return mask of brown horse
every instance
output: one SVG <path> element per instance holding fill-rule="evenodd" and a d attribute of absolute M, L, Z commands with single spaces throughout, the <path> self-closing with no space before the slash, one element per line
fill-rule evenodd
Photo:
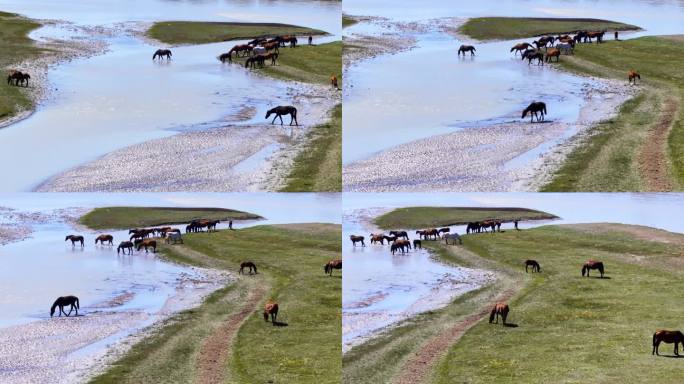
<path fill-rule="evenodd" d="M 227 61 L 230 63 L 232 63 L 232 52 L 226 52 L 228 53 L 224 53 L 217 57 L 222 63 L 224 63 Z"/>
<path fill-rule="evenodd" d="M 142 247 L 143 248 L 144 248 L 146 253 L 148 253 L 148 248 L 152 248 L 154 254 L 156 251 L 157 244 L 156 240 L 144 240 L 138 244 L 137 245 L 137 251 L 140 251 Z"/>
<path fill-rule="evenodd" d="M 398 239 L 390 247 L 392 255 L 394 255 L 396 251 L 401 250 L 402 254 L 410 250 L 411 249 L 411 245 L 409 241 L 408 240 Z"/>
<path fill-rule="evenodd" d="M 332 275 L 334 269 L 338 269 L 341 270 L 342 268 L 342 260 L 340 259 L 333 259 L 335 260 L 331 260 L 324 266 L 324 270 L 326 274 Z"/>
<path fill-rule="evenodd" d="M 279 43 L 277 42 L 271 42 L 269 43 L 263 44 L 262 47 L 267 51 L 273 51 L 277 53 L 279 53 Z"/>
<path fill-rule="evenodd" d="M 138 239 L 142 239 L 147 238 L 154 234 L 155 230 L 153 229 L 139 229 L 141 230 L 137 230 L 130 236 L 129 240 Z"/>
<path fill-rule="evenodd" d="M 678 348 L 678 344 L 682 343 L 684 349 L 684 334 L 680 331 L 661 330 L 657 330 L 653 335 L 653 349 L 652 354 L 659 355 L 659 351 L 658 351 L 660 343 L 662 342 L 670 344 L 674 343 L 674 355 L 679 356 Z"/>
<path fill-rule="evenodd" d="M 398 238 L 403 238 L 407 240 L 409 239 L 409 237 L 406 231 L 390 231 L 389 234 L 390 236 L 394 236 Z"/>
<path fill-rule="evenodd" d="M 592 38 L 596 38 L 597 44 L 599 44 L 603 42 L 603 38 L 605 34 L 605 31 L 591 31 L 593 32 L 588 32 L 585 41 L 585 43 L 587 38 L 591 44 Z"/>
<path fill-rule="evenodd" d="M 525 58 L 529 59 L 528 60 L 528 65 L 531 65 L 532 60 L 537 59 L 537 65 L 544 65 L 544 53 L 537 50 L 538 51 L 530 52 L 530 53 L 525 55 Z"/>
<path fill-rule="evenodd" d="M 132 254 L 133 249 L 135 244 L 130 241 L 122 241 L 119 245 L 117 249 L 117 254 L 119 254 L 119 252 L 123 252 L 124 256 L 126 253 L 126 249 L 128 249 L 129 253 L 129 255 Z"/>
<path fill-rule="evenodd" d="M 552 49 L 548 49 L 548 50 L 545 57 L 547 63 L 549 63 L 551 62 L 551 58 L 554 57 L 556 58 L 556 62 L 558 62 L 560 57 L 561 52 L 560 51 L 558 48 L 550 48 Z"/>
<path fill-rule="evenodd" d="M 172 52 L 168 49 L 158 49 L 153 55 L 153 60 L 155 60 L 158 56 L 160 60 L 164 58 L 165 58 L 168 60 L 170 60 L 172 55 Z"/>
<path fill-rule="evenodd" d="M 271 300 L 268 300 L 265 305 L 264 308 L 263 316 L 265 321 L 268 322 L 269 316 L 270 314 L 273 325 L 275 325 L 278 312 L 279 308 L 278 309 L 278 305 L 275 301 Z"/>
<path fill-rule="evenodd" d="M 584 277 L 586 272 L 586 276 L 589 277 L 589 272 L 591 269 L 595 269 L 599 270 L 602 279 L 604 276 L 604 266 L 602 262 L 594 260 L 589 260 L 583 265 L 582 270 L 582 276 Z"/>
<path fill-rule="evenodd" d="M 439 231 L 435 228 L 431 228 L 423 230 L 422 236 L 427 240 L 429 239 L 436 240 L 439 238 Z"/>
<path fill-rule="evenodd" d="M 540 121 L 544 121 L 544 117 L 547 113 L 546 104 L 542 102 L 532 102 L 522 113 L 522 117 L 520 118 L 525 118 L 528 113 L 530 113 L 531 119 L 531 124 L 533 121 L 533 117 L 536 117 L 538 122 Z M 538 113 L 541 114 L 541 117 L 538 116 Z"/>
<path fill-rule="evenodd" d="M 269 110 L 268 110 L 264 119 L 268 119 L 271 114 L 276 114 L 271 124 L 274 124 L 276 118 L 280 118 L 281 125 L 283 125 L 282 115 L 291 115 L 291 120 L 289 125 L 291 126 L 294 120 L 295 125 L 298 126 L 297 117 L 297 109 L 292 106 L 278 106 Z"/>
<path fill-rule="evenodd" d="M 256 274 L 258 273 L 257 270 L 256 264 L 250 261 L 245 261 L 240 264 L 240 267 L 239 274 L 243 274 L 244 269 L 247 268 L 250 275 L 251 273 L 252 275 L 252 271 Z"/>
<path fill-rule="evenodd" d="M 297 40 L 296 36 L 284 36 L 280 38 L 280 43 L 284 46 L 288 43 L 289 43 L 291 48 L 295 48 L 297 44 L 298 40 Z"/>
<path fill-rule="evenodd" d="M 242 57 L 249 55 L 252 51 L 254 47 L 248 44 L 238 44 L 240 45 L 236 45 L 227 53 L 231 54 L 234 52 L 236 53 L 236 57 L 240 57 L 240 53 L 242 52 L 243 53 Z"/>
<path fill-rule="evenodd" d="M 276 52 L 274 53 L 268 53 L 264 55 L 260 55 L 264 61 L 269 60 L 271 60 L 271 65 L 276 65 L 276 61 L 278 58 L 279 54 Z"/>
<path fill-rule="evenodd" d="M 71 240 L 72 244 L 72 248 L 78 242 L 80 242 L 82 248 L 83 246 L 84 248 L 84 237 L 79 235 L 67 235 L 64 241 Z"/>
<path fill-rule="evenodd" d="M 99 235 L 95 240 L 95 244 L 99 243 L 98 242 L 98 241 L 102 244 L 103 244 L 108 241 L 109 245 L 113 245 L 113 236 L 108 234 L 101 234 L 103 235 Z"/>
<path fill-rule="evenodd" d="M 525 261 L 525 266 L 526 274 L 528 271 L 528 267 L 531 267 L 533 273 L 535 272 L 540 273 L 541 271 L 539 263 L 535 260 L 534 260 L 529 259 Z"/>
<path fill-rule="evenodd" d="M 459 57 L 462 52 L 464 57 L 465 57 L 466 52 L 470 52 L 471 56 L 474 56 L 476 50 L 474 46 L 468 45 L 462 45 L 459 47 L 458 54 Z"/>
<path fill-rule="evenodd" d="M 492 323 L 496 316 L 496 322 L 498 325 L 498 321 L 499 315 L 501 316 L 503 321 L 503 325 L 506 325 L 506 319 L 509 312 L 509 307 L 507 304 L 503 303 L 496 303 L 492 310 L 490 314 L 489 323 Z"/>
<path fill-rule="evenodd" d="M 633 70 L 630 70 L 628 74 L 628 80 L 629 84 L 632 84 L 636 85 L 637 81 L 637 79 L 641 80 L 640 74 L 637 72 Z"/>
<path fill-rule="evenodd" d="M 422 241 L 417 239 L 414 239 L 413 241 L 413 245 L 414 249 L 422 249 Z"/>
<path fill-rule="evenodd" d="M 71 315 L 72 310 L 76 310 L 76 316 L 78 316 L 78 309 L 80 309 L 79 299 L 75 296 L 65 296 L 61 297 L 58 297 L 55 301 L 51 307 L 50 316 L 53 317 L 56 308 L 59 307 L 59 316 L 61 316 L 63 312 L 67 317 Z M 64 306 L 71 305 L 69 313 L 64 312 Z"/>
<path fill-rule="evenodd" d="M 381 234 L 371 234 L 369 235 L 370 239 L 370 243 L 373 244 L 378 242 L 382 245 L 384 245 L 384 236 Z"/>
<path fill-rule="evenodd" d="M 514 56 L 525 51 L 526 50 L 532 47 L 532 45 L 526 42 L 521 43 L 517 44 L 511 48 L 510 52 L 514 52 L 515 50 Z"/>
<path fill-rule="evenodd" d="M 330 78 L 331 87 L 336 88 L 334 89 L 339 90 L 338 84 L 338 80 L 336 76 L 333 73 Z"/>
<path fill-rule="evenodd" d="M 350 239 L 352 242 L 354 247 L 355 247 L 357 242 L 361 242 L 362 246 L 365 247 L 365 243 L 364 240 L 365 240 L 364 236 L 350 235 Z"/>
<path fill-rule="evenodd" d="M 384 240 L 388 242 L 388 244 L 389 244 L 397 240 L 397 237 L 395 236 L 388 236 L 384 235 L 383 238 Z"/>

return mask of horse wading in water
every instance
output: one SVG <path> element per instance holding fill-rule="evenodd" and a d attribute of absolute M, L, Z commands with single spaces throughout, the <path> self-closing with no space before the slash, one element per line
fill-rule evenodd
<path fill-rule="evenodd" d="M 71 315 L 72 310 L 76 310 L 76 316 L 78 316 L 78 309 L 80 308 L 79 301 L 78 297 L 74 296 L 65 296 L 61 297 L 58 297 L 53 304 L 50 312 L 50 316 L 53 317 L 56 308 L 59 307 L 59 317 L 64 313 L 67 317 Z M 68 305 L 72 306 L 71 307 L 68 313 L 64 312 L 64 307 Z"/>
<path fill-rule="evenodd" d="M 269 118 L 271 114 L 275 114 L 275 116 L 270 124 L 274 124 L 276 118 L 280 118 L 281 124 L 283 126 L 283 122 L 282 115 L 291 115 L 291 120 L 289 125 L 291 126 L 293 122 L 298 126 L 297 117 L 297 109 L 292 106 L 278 106 L 269 110 L 268 110 L 266 114 L 265 119 Z"/>

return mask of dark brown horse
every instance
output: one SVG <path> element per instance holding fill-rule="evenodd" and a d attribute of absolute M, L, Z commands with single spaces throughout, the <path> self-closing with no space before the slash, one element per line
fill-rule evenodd
<path fill-rule="evenodd" d="M 236 53 L 236 57 L 240 57 L 240 53 L 243 53 L 242 57 L 249 55 L 252 51 L 254 47 L 248 44 L 241 44 L 239 45 L 235 45 L 228 53 L 230 54 L 234 52 Z"/>
<path fill-rule="evenodd" d="M 507 304 L 503 303 L 496 303 L 492 310 L 490 314 L 489 323 L 492 323 L 496 317 L 496 321 L 497 325 L 498 323 L 499 316 L 501 316 L 503 321 L 503 325 L 506 325 L 506 319 L 509 312 L 509 307 Z"/>
<path fill-rule="evenodd" d="M 113 245 L 113 236 L 108 234 L 101 234 L 103 235 L 99 235 L 95 240 L 95 243 L 96 245 L 99 241 L 102 245 L 103 244 L 108 241 L 109 245 Z"/>
<path fill-rule="evenodd" d="M 653 349 L 652 354 L 659 355 L 659 351 L 658 351 L 660 343 L 662 342 L 670 344 L 674 343 L 674 355 L 679 356 L 678 348 L 678 344 L 681 343 L 684 349 L 684 334 L 680 331 L 661 330 L 657 330 L 653 335 Z"/>
<path fill-rule="evenodd" d="M 334 269 L 338 269 L 341 270 L 342 268 L 342 260 L 340 259 L 333 259 L 335 260 L 331 260 L 324 266 L 324 270 L 326 274 L 332 275 Z"/>
<path fill-rule="evenodd" d="M 628 74 L 628 81 L 631 85 L 632 81 L 636 86 L 637 80 L 637 79 L 641 80 L 640 74 L 637 72 L 633 70 L 630 70 Z"/>
<path fill-rule="evenodd" d="M 384 235 L 383 238 L 384 240 L 388 242 L 388 244 L 389 244 L 397 240 L 397 237 L 395 236 L 388 236 Z"/>
<path fill-rule="evenodd" d="M 265 119 L 269 118 L 271 114 L 276 114 L 271 124 L 274 124 L 276 118 L 280 118 L 281 125 L 283 125 L 282 115 L 291 115 L 291 120 L 289 125 L 291 126 L 293 122 L 298 126 L 297 117 L 297 109 L 292 106 L 278 106 L 269 110 L 268 110 L 266 114 Z"/>
<path fill-rule="evenodd" d="M 270 51 L 274 51 L 275 53 L 279 53 L 279 46 L 280 46 L 278 42 L 271 42 L 269 43 L 263 44 L 262 46 L 267 52 Z"/>
<path fill-rule="evenodd" d="M 514 52 L 515 51 L 514 55 L 516 55 L 519 53 L 521 53 L 528 49 L 532 47 L 532 45 L 526 42 L 521 43 L 517 44 L 511 48 L 510 52 Z"/>
<path fill-rule="evenodd" d="M 158 56 L 160 60 L 164 58 L 165 58 L 168 60 L 170 60 L 172 55 L 172 52 L 168 49 L 158 49 L 153 55 L 153 60 L 155 60 Z"/>
<path fill-rule="evenodd" d="M 13 82 L 15 86 L 17 86 L 22 85 L 28 88 L 30 76 L 28 73 L 23 73 L 19 71 L 10 71 L 10 72 L 7 78 L 7 83 L 11 85 Z"/>
<path fill-rule="evenodd" d="M 396 251 L 401 250 L 402 254 L 410 250 L 411 249 L 411 245 L 409 241 L 408 240 L 398 239 L 390 247 L 392 255 L 394 255 Z"/>
<path fill-rule="evenodd" d="M 276 320 L 279 308 L 278 309 L 278 304 L 272 300 L 268 300 L 270 301 L 267 301 L 264 307 L 263 317 L 266 322 L 268 321 L 270 315 L 273 325 L 277 324 L 276 323 Z"/>
<path fill-rule="evenodd" d="M 466 52 L 470 52 L 471 56 L 474 56 L 476 50 L 474 46 L 468 45 L 462 45 L 459 47 L 458 54 L 459 57 L 462 52 L 464 57 L 466 53 Z"/>
<path fill-rule="evenodd" d="M 72 244 L 72 248 L 78 242 L 80 242 L 81 247 L 84 247 L 84 237 L 79 235 L 67 235 L 64 241 L 71 240 Z"/>
<path fill-rule="evenodd" d="M 377 243 L 381 243 L 379 244 L 384 245 L 384 238 L 383 234 L 371 234 L 369 235 L 370 239 L 370 243 L 372 244 Z"/>
<path fill-rule="evenodd" d="M 256 264 L 250 261 L 245 261 L 240 264 L 240 267 L 239 274 L 243 274 L 244 269 L 247 268 L 250 275 L 251 273 L 252 275 L 252 271 L 256 274 L 258 273 L 257 270 Z"/>
<path fill-rule="evenodd" d="M 592 38 L 596 38 L 597 45 L 603 42 L 603 38 L 605 34 L 605 31 L 591 31 L 593 32 L 588 32 L 585 41 L 585 43 L 587 38 L 591 44 Z"/>
<path fill-rule="evenodd" d="M 140 251 L 142 247 L 143 248 L 144 248 L 146 253 L 148 253 L 148 248 L 152 248 L 154 254 L 156 251 L 157 244 L 156 240 L 144 240 L 138 244 L 137 245 L 137 251 Z"/>
<path fill-rule="evenodd" d="M 407 240 L 409 239 L 409 237 L 406 231 L 390 231 L 389 234 L 390 236 L 394 236 L 398 238 L 403 238 Z"/>
<path fill-rule="evenodd" d="M 296 36 L 282 36 L 280 39 L 280 43 L 284 46 L 288 43 L 289 43 L 291 48 L 295 48 L 298 42 Z"/>
<path fill-rule="evenodd" d="M 547 113 L 546 104 L 543 102 L 532 102 L 522 113 L 522 117 L 520 118 L 525 118 L 528 113 L 530 113 L 531 119 L 531 124 L 533 121 L 533 117 L 536 117 L 538 122 L 540 121 L 544 121 L 544 117 Z M 537 115 L 540 113 L 541 117 Z"/>
<path fill-rule="evenodd" d="M 438 231 L 439 234 L 448 233 L 450 232 L 450 228 L 448 227 L 442 227 L 444 228 L 440 228 Z"/>
<path fill-rule="evenodd" d="M 529 259 L 525 261 L 525 266 L 526 274 L 528 271 L 528 267 L 531 267 L 533 273 L 535 272 L 540 273 L 541 271 L 539 263 L 535 260 L 534 260 Z"/>
<path fill-rule="evenodd" d="M 604 276 L 604 266 L 602 262 L 594 260 L 589 260 L 583 265 L 582 270 L 582 276 L 584 277 L 586 272 L 586 276 L 589 277 L 589 271 L 593 269 L 595 269 L 599 271 L 602 279 Z"/>
<path fill-rule="evenodd" d="M 439 231 L 435 228 L 431 228 L 427 229 L 416 231 L 416 234 L 419 234 L 420 238 L 426 240 L 431 239 L 436 241 L 439 236 Z"/>
<path fill-rule="evenodd" d="M 413 241 L 413 245 L 414 249 L 422 249 L 422 241 L 417 239 L 414 239 Z"/>
<path fill-rule="evenodd" d="M 50 315 L 52 318 L 54 314 L 57 307 L 59 307 L 59 316 L 61 316 L 63 312 L 67 317 L 71 315 L 72 310 L 76 310 L 76 316 L 78 316 L 78 309 L 80 309 L 79 301 L 78 297 L 74 296 L 65 296 L 61 297 L 58 297 L 55 301 L 51 307 Z M 70 304 L 70 309 L 69 313 L 64 312 L 64 307 Z"/>
<path fill-rule="evenodd" d="M 544 65 L 544 53 L 537 50 L 528 54 L 524 57 L 528 59 L 528 65 L 530 65 L 533 60 L 537 59 L 537 65 Z"/>
<path fill-rule="evenodd" d="M 126 250 L 127 248 L 129 252 L 129 256 L 132 253 L 134 247 L 134 243 L 130 241 L 122 241 L 117 248 L 117 254 L 119 254 L 119 252 L 123 252 L 124 256 L 126 254 Z"/>
<path fill-rule="evenodd" d="M 358 243 L 360 242 L 362 247 L 364 247 L 366 246 L 366 242 L 365 244 L 364 241 L 366 238 L 362 236 L 350 235 L 349 236 L 349 240 L 351 240 L 353 246 L 356 247 L 356 243 Z"/>
<path fill-rule="evenodd" d="M 278 58 L 279 54 L 276 52 L 272 53 L 268 53 L 264 55 L 259 55 L 263 61 L 269 60 L 271 61 L 271 65 L 276 65 L 276 61 Z"/>
<path fill-rule="evenodd" d="M 336 88 L 334 89 L 339 90 L 338 81 L 337 77 L 333 74 L 330 78 L 331 87 Z"/>
<path fill-rule="evenodd" d="M 218 56 L 218 59 L 223 63 L 225 63 L 227 61 L 230 63 L 232 63 L 232 52 L 226 52 L 228 53 L 224 53 Z"/>

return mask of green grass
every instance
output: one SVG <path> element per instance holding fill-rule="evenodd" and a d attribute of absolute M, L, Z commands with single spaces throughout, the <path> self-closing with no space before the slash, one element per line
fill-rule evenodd
<path fill-rule="evenodd" d="M 520 270 L 524 260 L 530 258 L 539 260 L 543 274 L 524 276 L 535 283 L 510 302 L 509 322 L 517 324 L 518 328 L 507 328 L 482 322 L 470 330 L 454 345 L 436 368 L 433 383 L 465 382 L 469 383 L 608 382 L 634 383 L 655 382 L 676 382 L 680 380 L 681 365 L 679 360 L 651 356 L 651 335 L 658 328 L 680 328 L 684 309 L 679 302 L 679 293 L 684 287 L 681 277 L 681 243 L 671 244 L 637 239 L 633 236 L 619 232 L 619 225 L 604 225 L 602 230 L 595 224 L 592 231 L 579 231 L 565 227 L 551 226 L 522 231 L 509 231 L 493 236 L 469 235 L 464 237 L 464 245 L 489 261 Z M 580 273 L 581 263 L 591 257 L 605 262 L 608 279 L 582 278 Z M 661 347 L 661 353 L 672 354 L 672 344 Z"/>
<path fill-rule="evenodd" d="M 186 223 L 194 219 L 201 218 L 213 220 L 239 220 L 262 219 L 262 217 L 254 214 L 235 210 L 219 208 L 192 208 L 170 207 L 107 207 L 94 209 L 79 219 L 79 223 L 93 229 L 120 229 Z"/>
<path fill-rule="evenodd" d="M 308 192 L 312 191 L 323 192 L 341 192 L 341 157 L 342 135 L 342 107 L 339 103 L 334 109 L 331 120 L 325 124 L 312 128 L 307 138 L 305 147 L 296 157 L 286 185 L 281 192 Z"/>
<path fill-rule="evenodd" d="M 295 225 L 260 226 L 234 231 L 221 231 L 211 234 L 203 233 L 184 235 L 185 247 L 165 246 L 161 251 L 173 261 L 236 271 L 240 261 L 253 260 L 259 268 L 259 275 L 243 277 L 229 287 L 215 293 L 200 307 L 178 315 L 164 327 L 133 347 L 131 351 L 93 382 L 100 383 L 190 382 L 197 378 L 195 364 L 202 343 L 223 320 L 243 304 L 248 290 L 258 287 L 267 287 L 266 298 L 276 299 L 280 306 L 278 320 L 287 323 L 287 327 L 275 327 L 261 318 L 262 303 L 257 304 L 257 309 L 243 324 L 235 337 L 230 359 L 226 368 L 226 383 L 338 383 L 341 375 L 341 278 L 338 273 L 334 278 L 324 275 L 322 266 L 329 260 L 340 257 L 340 226 L 331 224 L 299 224 Z"/>
<path fill-rule="evenodd" d="M 355 18 L 344 15 L 343 14 L 342 20 L 342 24 L 343 28 L 345 28 L 353 25 L 358 23 L 358 22 Z"/>
<path fill-rule="evenodd" d="M 479 17 L 470 19 L 459 28 L 459 32 L 479 40 L 507 40 L 551 34 L 552 35 L 568 33 L 579 30 L 607 30 L 611 31 L 638 30 L 637 26 L 607 20 L 583 18 L 532 18 L 510 17 Z"/>
<path fill-rule="evenodd" d="M 0 12 L 0 68 L 7 69 L 15 69 L 22 70 L 17 65 L 23 61 L 37 58 L 43 51 L 35 46 L 33 40 L 27 37 L 31 31 L 41 26 L 38 22 L 24 18 L 18 15 L 10 13 Z M 8 85 L 5 80 L 6 73 L 0 84 L 0 119 L 11 117 L 21 111 L 27 110 L 33 108 L 33 103 L 28 93 L 25 88 Z"/>
<path fill-rule="evenodd" d="M 608 41 L 603 44 L 583 44 L 577 47 L 574 56 L 564 56 L 560 62 L 562 68 L 580 74 L 626 80 L 628 70 L 635 69 L 641 74 L 643 81 L 640 86 L 640 95 L 622 106 L 619 115 L 594 127 L 590 137 L 571 153 L 551 182 L 542 189 L 546 191 L 642 191 L 650 189 L 639 171 L 638 157 L 642 145 L 647 138 L 651 129 L 658 123 L 663 110 L 663 100 L 673 100 L 679 107 L 679 111 L 673 123 L 664 152 L 668 161 L 667 170 L 675 190 L 681 190 L 684 185 L 684 129 L 682 121 L 684 93 L 684 77 L 679 64 L 684 58 L 684 40 L 673 38 L 644 37 L 625 41 Z"/>
<path fill-rule="evenodd" d="M 558 217 L 548 213 L 524 208 L 484 208 L 462 207 L 409 207 L 394 210 L 377 217 L 373 222 L 381 228 L 386 229 L 409 228 L 420 228 L 435 227 L 467 224 L 468 222 L 485 220 L 490 219 L 497 219 L 507 222 L 517 219 L 522 221 L 530 220 L 554 219 Z"/>
<path fill-rule="evenodd" d="M 265 36 L 286 35 L 306 35 L 310 34 L 317 35 L 325 34 L 324 31 L 293 25 L 274 23 L 254 23 L 220 22 L 174 21 L 162 21 L 154 23 L 147 32 L 147 36 L 168 44 L 201 44 L 253 38 Z"/>

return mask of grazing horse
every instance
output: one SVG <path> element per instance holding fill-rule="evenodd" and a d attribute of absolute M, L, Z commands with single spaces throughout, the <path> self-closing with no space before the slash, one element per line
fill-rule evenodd
<path fill-rule="evenodd" d="M 153 60 L 155 60 L 158 56 L 160 60 L 164 58 L 165 58 L 168 60 L 170 60 L 172 55 L 172 52 L 168 49 L 158 49 L 153 55 Z"/>
<path fill-rule="evenodd" d="M 592 32 L 588 32 L 585 41 L 585 43 L 587 38 L 591 44 L 591 42 L 592 38 L 596 38 L 597 45 L 603 42 L 603 38 L 605 34 L 605 31 L 594 31 Z"/>
<path fill-rule="evenodd" d="M 489 323 L 492 323 L 496 316 L 496 322 L 498 325 L 498 320 L 500 314 L 501 316 L 503 321 L 503 325 L 506 325 L 506 319 L 509 312 L 509 307 L 507 304 L 503 303 L 496 303 L 492 310 L 490 314 Z"/>
<path fill-rule="evenodd" d="M 459 57 L 462 52 L 465 58 L 465 56 L 466 52 L 470 52 L 471 56 L 474 56 L 476 50 L 474 46 L 468 45 L 462 45 L 459 47 L 458 54 Z"/>
<path fill-rule="evenodd" d="M 369 235 L 370 239 L 370 243 L 373 244 L 377 242 L 378 242 L 382 245 L 384 245 L 384 236 L 381 234 L 371 234 Z"/>
<path fill-rule="evenodd" d="M 544 53 L 537 50 L 535 51 L 530 53 L 525 56 L 528 60 L 528 65 L 531 65 L 532 60 L 537 59 L 537 65 L 544 65 Z"/>
<path fill-rule="evenodd" d="M 466 228 L 466 232 L 467 234 L 479 232 L 480 230 L 480 224 L 477 222 L 471 222 L 467 224 Z"/>
<path fill-rule="evenodd" d="M 76 316 L 78 316 L 78 309 L 80 309 L 80 306 L 78 297 L 69 295 L 71 296 L 66 296 L 58 297 L 55 301 L 51 307 L 50 316 L 53 317 L 56 308 L 59 307 L 59 316 L 61 316 L 63 312 L 67 317 L 71 315 L 72 310 L 76 310 Z M 69 313 L 64 312 L 64 306 L 71 305 Z"/>
<path fill-rule="evenodd" d="M 129 256 L 132 253 L 134 247 L 134 243 L 130 241 L 122 241 L 119 245 L 117 249 L 117 254 L 119 254 L 119 252 L 123 252 L 124 256 L 126 254 L 126 250 L 127 248 L 129 252 Z"/>
<path fill-rule="evenodd" d="M 270 300 L 265 303 L 263 315 L 265 321 L 268 322 L 269 316 L 270 314 L 273 325 L 275 325 L 278 312 L 278 304 L 272 300 Z"/>
<path fill-rule="evenodd" d="M 336 88 L 334 89 L 339 90 L 338 81 L 337 77 L 333 74 L 330 78 L 331 87 Z"/>
<path fill-rule="evenodd" d="M 350 239 L 352 242 L 355 247 L 357 242 L 361 242 L 362 246 L 365 247 L 365 241 L 364 243 L 365 238 L 362 236 L 350 235 Z"/>
<path fill-rule="evenodd" d="M 290 124 L 291 127 L 293 120 L 296 126 L 298 126 L 297 117 L 297 109 L 292 106 L 278 106 L 269 110 L 268 110 L 264 119 L 268 119 L 271 114 L 276 114 L 271 124 L 274 124 L 276 118 L 280 118 L 281 125 L 283 125 L 282 115 L 291 115 L 291 119 Z"/>
<path fill-rule="evenodd" d="M 422 249 L 422 241 L 417 239 L 414 239 L 413 241 L 413 245 L 414 249 Z"/>
<path fill-rule="evenodd" d="M 657 330 L 653 335 L 653 348 L 652 355 L 659 355 L 659 351 L 658 351 L 660 343 L 662 342 L 670 344 L 674 343 L 674 355 L 679 357 L 678 344 L 682 343 L 684 349 L 684 334 L 680 331 L 661 330 Z"/>
<path fill-rule="evenodd" d="M 456 233 L 452 233 L 454 234 L 448 234 L 444 236 L 445 242 L 448 246 L 448 240 L 450 239 L 454 240 L 454 244 L 455 244 L 457 240 L 459 244 L 462 245 L 462 241 L 461 236 Z"/>
<path fill-rule="evenodd" d="M 560 49 L 556 48 L 552 48 L 548 50 L 547 51 L 545 58 L 547 63 L 549 63 L 551 62 L 551 58 L 554 57 L 556 58 L 556 62 L 558 62 L 560 57 L 561 52 Z"/>
<path fill-rule="evenodd" d="M 79 235 L 67 235 L 64 241 L 71 240 L 72 244 L 72 248 L 78 242 L 80 242 L 82 248 L 83 246 L 84 248 L 84 237 Z"/>
<path fill-rule="evenodd" d="M 406 231 L 390 231 L 389 234 L 390 236 L 394 236 L 398 238 L 403 238 L 407 240 L 409 239 L 409 237 Z"/>
<path fill-rule="evenodd" d="M 394 242 L 390 247 L 392 255 L 394 255 L 397 250 L 401 250 L 402 254 L 410 250 L 411 249 L 411 245 L 409 241 L 407 240 L 399 239 Z"/>
<path fill-rule="evenodd" d="M 515 50 L 514 56 L 525 51 L 526 50 L 532 47 L 532 45 L 526 42 L 521 43 L 517 44 L 511 48 L 510 52 L 514 52 Z"/>
<path fill-rule="evenodd" d="M 533 121 L 533 117 L 536 117 L 538 122 L 540 121 L 544 121 L 544 117 L 547 113 L 546 104 L 543 102 L 532 102 L 522 113 L 522 117 L 520 118 L 525 118 L 528 113 L 530 113 L 531 119 L 531 124 Z M 538 116 L 538 113 L 540 113 L 541 117 Z"/>
<path fill-rule="evenodd" d="M 251 275 L 253 270 L 254 274 L 258 274 L 256 264 L 250 261 L 245 261 L 240 264 L 240 267 L 239 274 L 243 274 L 244 269 L 247 268 L 249 273 Z"/>
<path fill-rule="evenodd" d="M 528 271 L 528 267 L 530 267 L 532 268 L 532 272 L 535 272 L 540 273 L 541 271 L 539 263 L 535 260 L 533 260 L 529 259 L 525 261 L 525 266 L 526 274 Z"/>
<path fill-rule="evenodd" d="M 331 260 L 324 266 L 324 270 L 326 274 L 332 275 L 334 269 L 338 269 L 341 270 L 342 268 L 342 260 L 340 259 L 333 259 L 335 260 Z"/>
<path fill-rule="evenodd" d="M 589 260 L 583 265 L 582 270 L 582 276 L 584 277 L 586 272 L 586 276 L 589 277 L 589 272 L 591 269 L 595 269 L 599 270 L 602 279 L 604 275 L 604 266 L 602 262 L 594 260 Z"/>
<path fill-rule="evenodd" d="M 254 47 L 248 44 L 238 44 L 240 45 L 236 45 L 232 48 L 230 50 L 228 53 L 230 54 L 234 51 L 236 53 L 236 57 L 240 57 L 240 53 L 242 52 L 243 53 L 242 57 L 249 55 L 252 51 Z"/>
<path fill-rule="evenodd" d="M 224 53 L 217 57 L 222 63 L 224 63 L 227 61 L 230 63 L 232 63 L 232 52 L 226 52 L 228 53 Z"/>
<path fill-rule="evenodd" d="M 183 244 L 183 240 L 181 234 L 176 232 L 170 232 L 165 235 L 165 240 L 166 244 L 170 244 L 172 240 L 174 245 L 175 244 L 179 243 Z"/>
<path fill-rule="evenodd" d="M 103 246 L 106 241 L 110 244 L 108 245 L 113 245 L 113 236 L 108 234 L 101 234 L 103 235 L 99 235 L 95 240 L 95 243 L 97 246 L 98 240 Z"/>
<path fill-rule="evenodd" d="M 249 57 L 245 62 L 245 68 L 256 68 L 260 63 L 262 67 L 263 65 L 263 60 L 261 60 L 261 56 L 255 56 L 253 57 Z"/>
<path fill-rule="evenodd" d="M 634 85 L 636 85 L 637 79 L 641 80 L 640 75 L 639 73 L 633 70 L 630 70 L 628 74 L 628 81 L 631 85 L 632 81 Z"/>
<path fill-rule="evenodd" d="M 13 81 L 15 86 L 19 86 L 21 84 L 28 88 L 30 76 L 28 73 L 23 73 L 19 71 L 13 70 L 8 75 L 7 79 L 7 83 L 11 85 Z"/>
<path fill-rule="evenodd" d="M 140 251 L 142 247 L 143 248 L 144 248 L 146 253 L 148 253 L 148 248 L 152 248 L 153 249 L 153 253 L 156 253 L 157 242 L 154 240 L 142 240 L 141 242 L 137 244 L 137 251 Z"/>

